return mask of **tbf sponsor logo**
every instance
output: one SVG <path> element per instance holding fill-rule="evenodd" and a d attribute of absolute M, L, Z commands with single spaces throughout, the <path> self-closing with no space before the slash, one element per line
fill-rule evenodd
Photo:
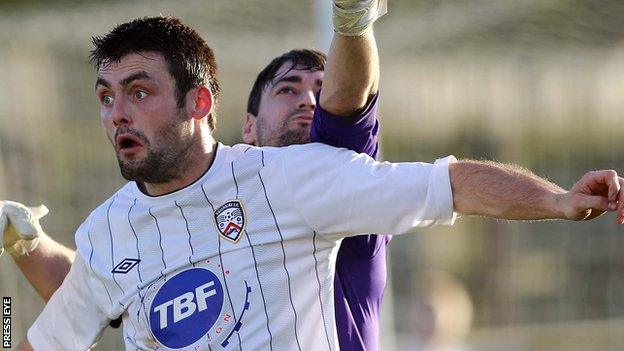
<path fill-rule="evenodd" d="M 214 212 L 216 226 L 221 236 L 235 243 L 240 239 L 241 235 L 245 228 L 245 211 L 242 203 L 238 200 L 231 200 L 220 207 Z"/>
<path fill-rule="evenodd" d="M 223 289 L 221 283 L 215 274 L 205 268 L 194 268 L 182 272 L 167 281 L 156 294 L 150 306 L 150 328 L 155 338 L 166 347 L 173 348 L 181 348 L 191 345 L 208 333 L 219 317 L 223 304 Z"/>
<path fill-rule="evenodd" d="M 193 315 L 194 311 L 202 312 L 208 308 L 208 299 L 216 294 L 213 280 L 198 287 L 193 291 L 187 292 L 173 299 L 154 307 L 153 311 L 159 313 L 160 325 L 161 330 L 168 327 L 168 315 L 171 311 L 173 314 L 173 322 L 174 324 Z"/>

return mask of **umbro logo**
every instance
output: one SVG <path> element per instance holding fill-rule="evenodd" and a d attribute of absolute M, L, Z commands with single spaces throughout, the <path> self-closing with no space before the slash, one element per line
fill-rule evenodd
<path fill-rule="evenodd" d="M 141 260 L 137 259 L 126 258 L 123 260 L 113 268 L 112 273 L 116 273 L 125 274 L 132 270 L 140 261 Z"/>

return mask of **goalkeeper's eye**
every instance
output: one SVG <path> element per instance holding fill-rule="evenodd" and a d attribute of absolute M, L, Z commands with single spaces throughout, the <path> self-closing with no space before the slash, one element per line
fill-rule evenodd
<path fill-rule="evenodd" d="M 277 94 L 294 94 L 295 92 L 296 91 L 292 88 L 287 86 L 282 88 L 277 91 Z"/>
<path fill-rule="evenodd" d="M 147 93 L 143 91 L 139 90 L 138 90 L 133 93 L 135 99 L 139 101 L 140 101 L 146 98 L 147 97 Z"/>

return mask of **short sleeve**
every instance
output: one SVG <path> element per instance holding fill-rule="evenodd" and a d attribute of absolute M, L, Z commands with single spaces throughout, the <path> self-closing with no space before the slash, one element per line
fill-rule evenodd
<path fill-rule="evenodd" d="M 377 162 L 368 156 L 343 149 L 338 149 L 319 144 L 307 147 L 292 148 L 282 156 L 282 176 L 293 206 L 297 207 L 300 214 L 313 230 L 332 239 L 369 233 L 380 233 L 401 234 L 409 232 L 415 228 L 433 225 L 452 225 L 456 217 L 453 207 L 453 201 L 448 168 L 448 164 L 457 160 L 452 156 L 437 160 L 434 164 L 424 163 L 401 163 Z"/>
<path fill-rule="evenodd" d="M 110 319 L 102 313 L 91 295 L 92 289 L 91 279 L 89 275 L 87 264 L 78 253 L 69 273 L 61 286 L 53 295 L 42 312 L 28 331 L 27 337 L 34 350 L 86 350 L 96 343 Z"/>
<path fill-rule="evenodd" d="M 323 109 L 318 103 L 315 109 L 310 137 L 312 142 L 319 142 L 333 146 L 346 148 L 359 153 L 365 153 L 374 158 L 377 158 L 378 152 L 378 138 L 380 125 L 377 118 L 378 102 L 379 98 L 378 93 L 371 96 L 366 106 L 355 114 L 351 116 L 336 116 Z M 319 101 L 318 95 L 316 100 Z"/>

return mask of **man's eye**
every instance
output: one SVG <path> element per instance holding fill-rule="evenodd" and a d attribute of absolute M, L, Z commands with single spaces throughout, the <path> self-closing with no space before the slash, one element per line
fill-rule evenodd
<path fill-rule="evenodd" d="M 147 97 L 147 93 L 143 91 L 139 90 L 138 90 L 134 92 L 134 98 L 138 100 L 142 100 L 146 98 Z"/>
<path fill-rule="evenodd" d="M 289 87 L 285 87 L 278 90 L 277 94 L 290 94 L 294 93 L 294 89 L 293 89 Z"/>
<path fill-rule="evenodd" d="M 106 106 L 112 105 L 113 101 L 113 97 L 109 95 L 106 95 L 101 98 L 101 100 L 102 104 Z"/>

